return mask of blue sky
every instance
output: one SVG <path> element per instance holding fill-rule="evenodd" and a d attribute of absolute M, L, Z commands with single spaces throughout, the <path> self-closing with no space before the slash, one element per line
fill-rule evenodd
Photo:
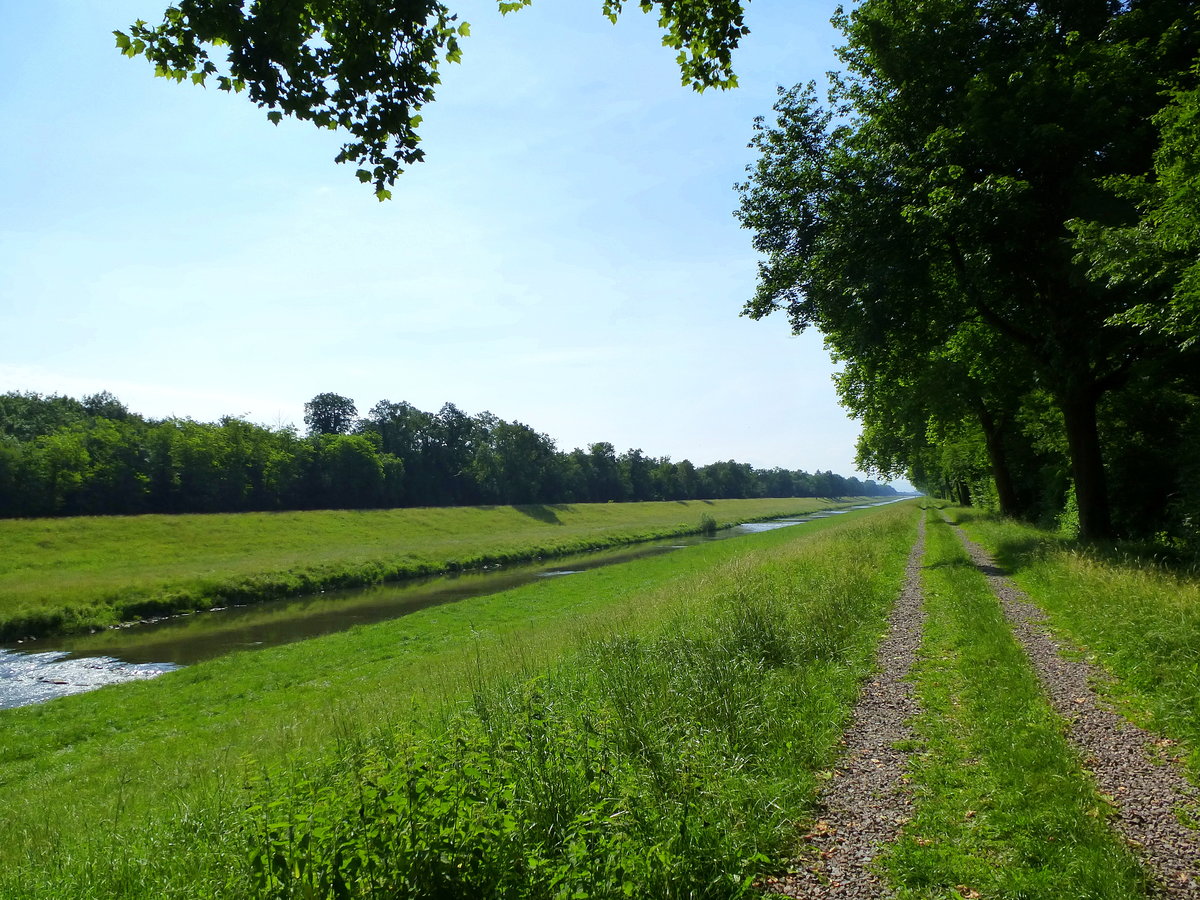
<path fill-rule="evenodd" d="M 566 449 L 599 440 L 700 463 L 731 457 L 759 465 L 852 472 L 856 425 L 838 408 L 820 336 L 792 337 L 782 316 L 755 323 L 738 315 L 754 288 L 756 256 L 733 216 L 754 116 L 769 114 L 776 86 L 814 79 L 836 66 L 830 2 L 752 0 L 747 21 L 753 32 L 735 57 L 741 88 L 700 94 L 684 88 L 651 18 L 632 10 L 614 27 L 599 14 L 599 0 L 545 0 L 506 18 L 482 0 L 452 6 L 472 27 L 461 65 L 446 67 L 438 100 L 424 111 L 425 161 L 401 176 L 391 202 L 378 204 L 347 167 L 334 165 L 338 135 L 287 121 L 275 128 L 244 98 L 153 78 L 148 64 L 118 54 L 110 32 L 139 17 L 156 22 L 165 0 L 41 0 L 0 6 L 0 57 L 4 62 L 0 268 L 0 389 L 76 395 L 109 389 L 140 413 L 211 420 L 228 413 L 272 425 L 301 421 L 303 402 L 326 390 L 353 397 L 363 413 L 380 398 L 435 410 L 444 402 L 529 423 Z"/>

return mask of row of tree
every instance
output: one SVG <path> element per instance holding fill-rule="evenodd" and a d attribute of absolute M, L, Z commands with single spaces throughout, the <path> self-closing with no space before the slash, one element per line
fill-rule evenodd
<path fill-rule="evenodd" d="M 11 392 L 0 396 L 0 515 L 10 517 L 337 508 L 618 501 L 756 497 L 893 495 L 892 487 L 827 473 L 755 468 L 732 460 L 702 466 L 650 457 L 635 448 L 618 455 L 611 443 L 601 442 L 569 452 L 558 452 L 552 439 L 523 424 L 504 421 L 487 412 L 471 417 L 450 403 L 434 414 L 405 403 L 379 402 L 360 418 L 353 401 L 335 394 L 320 394 L 305 406 L 306 435 L 291 427 L 269 428 L 230 416 L 212 424 L 183 419 L 150 420 L 130 411 L 107 392 L 82 399 Z"/>
<path fill-rule="evenodd" d="M 795 330 L 817 326 L 846 367 L 838 385 L 843 402 L 863 421 L 858 464 L 886 476 L 904 473 L 925 490 L 995 503 L 1007 515 L 1039 516 L 1068 509 L 1086 538 L 1163 534 L 1195 542 L 1200 534 L 1200 65 L 1200 6 L 1192 0 L 1076 0 L 1033 4 L 1020 0 L 865 0 L 835 20 L 846 39 L 840 55 L 846 67 L 823 102 L 811 84 L 780 92 L 775 123 L 759 121 L 754 142 L 759 157 L 741 191 L 740 218 L 765 256 L 750 316 L 786 309 Z"/>

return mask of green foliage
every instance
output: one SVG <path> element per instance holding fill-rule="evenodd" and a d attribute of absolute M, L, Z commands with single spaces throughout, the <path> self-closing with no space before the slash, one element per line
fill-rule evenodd
<path fill-rule="evenodd" d="M 1150 211 L 1148 217 L 1158 231 L 1157 235 L 1167 250 L 1179 261 L 1179 276 L 1165 310 L 1141 308 L 1135 311 L 1141 321 L 1152 315 L 1163 330 L 1181 339 L 1185 348 L 1192 347 L 1200 333 L 1200 138 L 1200 87 L 1193 86 L 1190 90 L 1180 90 L 1173 95 L 1172 102 L 1156 117 L 1162 133 L 1162 142 L 1154 160 L 1162 192 L 1158 206 Z M 1200 57 L 1191 69 L 1193 85 L 1200 79 Z"/>
<path fill-rule="evenodd" d="M 309 436 L 301 440 L 290 427 L 269 429 L 232 416 L 210 424 L 184 419 L 149 421 L 128 411 L 112 394 L 95 395 L 82 403 L 66 398 L 11 393 L 0 397 L 0 475 L 12 488 L 0 493 L 0 516 L 209 512 L 294 509 L 661 500 L 774 496 L 858 496 L 895 493 L 890 487 L 825 473 L 765 471 L 728 460 L 697 469 L 692 463 L 650 458 L 635 449 L 619 456 L 607 441 L 564 455 L 551 438 L 519 422 L 506 422 L 487 412 L 471 417 L 449 402 L 436 413 L 426 413 L 406 403 L 379 402 L 360 420 L 353 399 L 325 392 L 304 405 Z"/>
<path fill-rule="evenodd" d="M 357 409 L 353 400 L 331 392 L 320 393 L 304 405 L 304 422 L 308 427 L 310 436 L 333 435 L 340 435 L 348 433 L 356 422 Z"/>
<path fill-rule="evenodd" d="M 1114 316 L 1114 323 L 1132 325 L 1144 331 L 1160 333 L 1178 342 L 1182 349 L 1192 349 L 1200 332 L 1200 95 L 1200 56 L 1163 80 L 1169 100 L 1153 118 L 1160 132 L 1152 173 L 1110 179 L 1104 184 L 1113 194 L 1139 209 L 1140 218 L 1133 222 L 1115 223 L 1081 220 L 1070 223 L 1082 261 L 1088 263 L 1090 278 L 1130 291 L 1134 305 Z M 1164 49 L 1171 50 L 1175 41 L 1165 35 Z"/>
<path fill-rule="evenodd" d="M 729 787 L 729 760 L 692 740 L 669 764 L 641 772 L 646 756 L 621 752 L 621 736 L 610 707 L 587 695 L 545 696 L 535 682 L 510 691 L 516 701 L 487 711 L 487 720 L 467 716 L 454 722 L 449 733 L 385 755 L 370 754 L 345 783 L 305 785 L 281 802 L 278 783 L 272 783 L 249 813 L 278 818 L 294 805 L 290 819 L 267 821 L 252 838 L 251 873 L 259 896 L 447 897 L 468 895 L 522 897 L 728 897 L 745 896 L 756 867 L 765 861 L 743 831 L 724 831 L 730 812 L 712 801 Z"/>
<path fill-rule="evenodd" d="M 55 395 L 47 396 L 11 391 L 0 395 L 0 432 L 18 442 L 24 443 L 67 426 L 84 421 L 87 414 L 82 403 L 72 398 Z"/>
<path fill-rule="evenodd" d="M 139 19 L 125 32 L 115 30 L 116 48 L 128 57 L 144 56 L 159 76 L 203 86 L 213 79 L 221 91 L 247 94 L 250 101 L 267 110 L 267 119 L 278 126 L 284 115 L 349 134 L 335 162 L 355 164 L 358 181 L 371 184 L 379 201 L 390 198 L 395 179 L 405 167 L 424 159 L 418 132 L 423 106 L 434 99 L 442 64 L 461 61 L 460 38 L 468 37 L 471 29 L 438 0 L 390 3 L 379 0 L 319 0 L 299 4 L 283 0 L 263 0 L 251 4 L 213 0 L 178 0 L 155 27 Z M 697 88 L 735 86 L 730 55 L 746 32 L 740 0 L 637 0 L 642 12 L 657 12 L 664 45 L 676 50 L 683 81 Z M 603 0 L 602 12 L 614 21 L 622 10 L 623 0 Z M 508 13 L 527 5 L 529 0 L 499 2 L 500 11 Z"/>
<path fill-rule="evenodd" d="M 246 92 L 250 101 L 269 110 L 268 116 L 276 125 L 283 115 L 350 133 L 336 160 L 356 164 L 382 200 L 402 168 L 423 158 L 416 129 L 423 105 L 433 99 L 441 62 L 458 62 L 460 52 L 455 17 L 437 0 L 394 5 L 361 0 L 347 4 L 324 1 L 297 5 L 278 1 L 248 6 L 204 0 L 183 0 L 165 11 L 162 23 L 154 27 L 139 19 L 126 32 L 115 32 L 117 48 L 129 57 L 144 55 L 159 76 L 204 85 L 211 78 L 221 91 Z M 222 69 L 209 53 L 218 48 L 227 55 Z"/>
<path fill-rule="evenodd" d="M 1140 225 L 1137 203 L 1114 193 L 1112 185 L 1147 181 L 1152 169 L 1181 173 L 1174 196 L 1189 198 L 1196 143 L 1185 92 L 1171 104 L 1162 86 L 1194 87 L 1198 42 L 1193 5 L 1179 0 L 1159 4 L 1152 16 L 1129 4 L 1015 4 L 1000 0 L 943 0 L 915 5 L 904 0 L 868 0 L 834 19 L 847 38 L 841 54 L 848 73 L 834 77 L 828 103 L 822 106 L 812 84 L 781 91 L 773 124 L 758 120 L 752 145 L 760 155 L 741 191 L 740 218 L 764 256 L 757 292 L 744 311 L 755 318 L 784 309 L 796 331 L 818 326 L 836 355 L 850 364 L 839 386 L 843 399 L 866 424 L 860 459 L 889 473 L 905 465 L 931 489 L 948 480 L 966 500 L 960 445 L 964 424 L 983 437 L 998 503 L 1009 514 L 1034 509 L 1047 492 L 1030 439 L 1015 429 L 1030 395 L 1048 396 L 1059 411 L 1083 534 L 1101 538 L 1111 532 L 1110 477 L 1104 458 L 1102 397 L 1115 390 L 1183 378 L 1196 395 L 1195 362 L 1150 327 L 1130 328 L 1122 315 L 1147 298 L 1159 310 L 1162 299 L 1130 278 L 1089 278 L 1087 254 L 1071 249 L 1071 237 Z M 1172 208 L 1189 236 L 1197 220 L 1195 204 L 1186 199 Z M 1181 419 L 1160 421 L 1159 433 L 1179 433 Z M 1152 151 L 1161 125 L 1165 142 L 1156 159 Z M 1117 515 L 1117 524 L 1130 528 L 1132 516 Z"/>
<path fill-rule="evenodd" d="M 1070 538 L 1077 538 L 1079 534 L 1079 517 L 1074 487 L 1072 485 L 1068 490 L 1064 506 L 1057 519 L 1057 530 L 1060 535 Z"/>

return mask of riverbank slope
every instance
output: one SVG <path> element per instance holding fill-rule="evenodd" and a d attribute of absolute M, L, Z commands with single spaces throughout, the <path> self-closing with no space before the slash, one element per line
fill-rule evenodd
<path fill-rule="evenodd" d="M 150 617 L 384 582 L 403 578 L 565 554 L 688 533 L 745 522 L 871 502 L 880 498 L 786 498 L 768 499 L 339 511 L 0 520 L 0 641 L 85 631 Z"/>

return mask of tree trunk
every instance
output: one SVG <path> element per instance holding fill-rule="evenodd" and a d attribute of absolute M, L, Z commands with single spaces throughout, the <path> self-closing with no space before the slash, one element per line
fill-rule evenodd
<path fill-rule="evenodd" d="M 960 480 L 956 482 L 956 491 L 958 495 L 958 505 L 968 507 L 972 506 L 969 487 L 965 481 Z"/>
<path fill-rule="evenodd" d="M 1110 538 L 1113 534 L 1108 501 L 1106 479 L 1097 426 L 1097 398 L 1093 379 L 1072 380 L 1060 397 L 1060 405 L 1064 418 L 1079 516 L 1080 537 L 1089 540 Z"/>
<path fill-rule="evenodd" d="M 1001 514 L 1007 517 L 1016 517 L 1019 512 L 1016 490 L 1008 464 L 1002 427 L 996 422 L 986 407 L 980 406 L 978 410 L 979 419 L 984 433 L 986 448 L 996 488 Z"/>

